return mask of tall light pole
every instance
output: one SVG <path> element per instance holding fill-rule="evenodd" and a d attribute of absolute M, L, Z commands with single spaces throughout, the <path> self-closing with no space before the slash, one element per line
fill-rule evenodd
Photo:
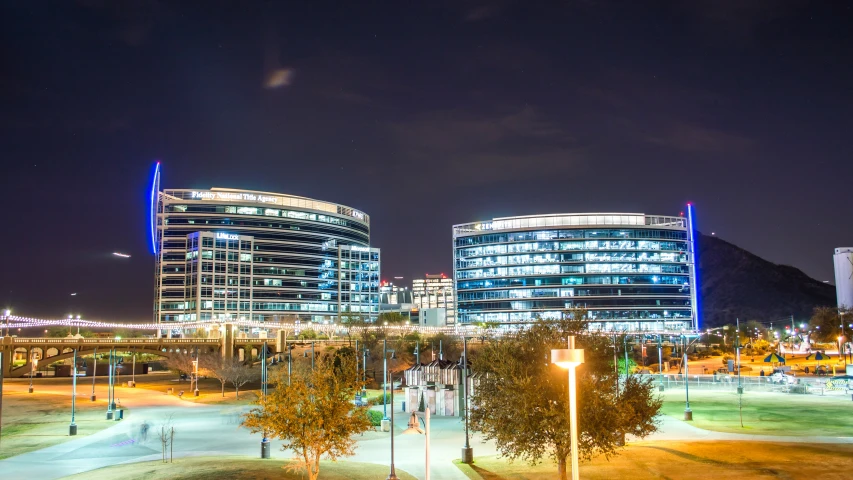
<path fill-rule="evenodd" d="M 72 384 L 72 397 L 71 422 L 69 426 L 69 436 L 73 436 L 77 434 L 77 426 L 75 422 L 76 393 L 77 377 L 77 349 L 75 348 L 73 352 L 72 375 L 73 379 Z"/>
<path fill-rule="evenodd" d="M 398 477 L 396 475 L 394 461 L 394 420 L 393 391 L 393 384 L 391 390 L 391 398 L 390 398 L 392 405 L 391 411 L 390 426 L 391 450 L 391 460 L 390 471 L 387 480 L 398 480 Z M 393 380 L 393 375 L 394 374 L 390 373 L 390 376 Z M 393 350 L 391 355 L 394 355 Z"/>
<path fill-rule="evenodd" d="M 469 436 L 468 413 L 468 386 L 467 373 L 468 369 L 467 362 L 467 337 L 463 335 L 463 364 L 462 371 L 463 393 L 463 408 L 465 437 L 465 445 L 463 446 L 461 451 L 462 455 L 461 461 L 464 463 L 469 464 L 473 462 L 473 450 L 470 445 Z"/>
<path fill-rule="evenodd" d="M 367 359 L 370 352 L 369 350 L 363 346 L 363 355 L 362 378 L 362 391 L 363 395 L 366 395 L 366 371 Z"/>
<path fill-rule="evenodd" d="M 687 343 L 687 339 L 686 335 L 682 335 L 683 341 L 683 362 L 685 390 L 686 400 L 686 407 L 684 413 L 684 421 L 692 421 L 692 411 L 689 405 L 689 381 L 688 366 Z"/>
<path fill-rule="evenodd" d="M 737 392 L 739 395 L 743 393 L 743 388 L 741 376 L 741 364 L 740 360 L 741 356 L 741 346 L 739 326 L 739 318 L 736 318 L 736 351 L 737 367 L 738 381 Z"/>
<path fill-rule="evenodd" d="M 113 368 L 114 370 L 113 361 L 113 348 L 110 348 L 108 362 L 108 409 L 106 415 L 106 420 L 113 420 L 113 403 L 112 396 Z"/>
<path fill-rule="evenodd" d="M 93 380 L 92 385 L 92 392 L 90 398 L 92 402 L 96 401 L 95 386 L 96 375 L 97 361 L 97 347 L 95 347 L 93 357 L 93 371 L 92 376 Z"/>
<path fill-rule="evenodd" d="M 662 349 L 661 336 L 659 333 L 657 336 L 658 343 L 659 361 L 659 376 L 660 382 L 659 387 L 659 391 L 664 391 L 663 373 L 662 354 Z"/>
<path fill-rule="evenodd" d="M 135 366 L 136 352 L 134 351 L 132 359 L 132 387 L 135 387 Z M 196 391 L 195 395 L 198 396 L 197 378 L 196 380 Z M 196 362 L 196 375 L 197 373 L 197 363 L 198 359 Z M 195 352 L 198 352 L 197 348 Z"/>
<path fill-rule="evenodd" d="M 580 364 L 584 363 L 584 349 L 575 349 L 575 340 L 574 336 L 568 336 L 568 349 L 557 349 L 551 350 L 551 361 L 560 367 L 568 370 L 568 378 L 570 421 L 570 440 L 572 471 L 572 480 L 579 480 L 578 462 L 578 441 L 576 375 L 576 369 Z"/>
<path fill-rule="evenodd" d="M 33 377 L 34 369 L 37 367 L 38 363 L 38 359 L 36 356 L 35 352 L 31 352 L 31 363 L 30 382 L 29 386 L 28 393 L 33 393 Z"/>
<path fill-rule="evenodd" d="M 267 393 L 267 373 L 268 375 L 267 366 L 267 341 L 263 342 L 262 361 L 262 395 L 265 400 Z M 266 434 L 265 428 L 263 431 L 263 436 L 261 442 L 261 458 L 266 459 L 270 458 L 270 441 Z"/>
<path fill-rule="evenodd" d="M 7 308 L 4 313 L 5 314 L 6 324 L 6 337 L 10 336 L 10 317 L 11 311 Z"/>

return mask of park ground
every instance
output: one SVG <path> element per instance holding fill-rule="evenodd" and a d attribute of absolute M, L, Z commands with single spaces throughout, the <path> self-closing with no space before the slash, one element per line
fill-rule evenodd
<path fill-rule="evenodd" d="M 240 457 L 215 458 L 207 457 L 176 458 L 173 463 L 165 463 L 161 461 L 144 462 L 103 468 L 67 477 L 67 479 L 108 480 L 119 478 L 126 480 L 188 480 L 222 478 L 239 478 L 245 480 L 264 480 L 272 478 L 284 480 L 300 480 L 306 478 L 303 474 L 285 469 L 289 462 L 284 460 L 272 459 L 261 460 L 256 458 Z M 325 461 L 321 463 L 320 477 L 325 480 L 378 479 L 387 477 L 390 468 L 380 465 L 348 461 L 338 462 Z M 401 480 L 416 480 L 409 474 L 399 469 L 395 472 Z"/>
<path fill-rule="evenodd" d="M 91 383 L 78 383 L 77 437 L 67 436 L 70 413 L 70 378 L 35 379 L 35 394 L 27 394 L 28 379 L 7 379 L 4 393 L 2 438 L 0 442 L 0 459 L 31 453 L 63 451 L 58 458 L 72 454 L 84 460 L 88 448 L 130 449 L 131 455 L 111 466 L 108 460 L 87 468 L 105 467 L 85 473 L 87 478 L 292 478 L 282 467 L 287 455 L 276 450 L 271 461 L 254 458 L 258 440 L 234 430 L 236 424 L 225 420 L 238 417 L 257 396 L 253 387 L 241 391 L 239 400 L 228 387 L 223 399 L 219 381 L 201 379 L 201 395 L 193 398 L 187 382 L 179 382 L 172 374 L 137 376 L 137 388 L 117 387 L 117 396 L 124 407 L 130 406 L 124 422 L 106 421 L 106 381 L 97 380 L 98 402 L 90 403 Z M 730 391 L 690 389 L 690 401 L 695 420 L 690 424 L 681 421 L 684 408 L 684 390 L 674 388 L 663 393 L 662 432 L 644 441 L 630 441 L 627 447 L 609 460 L 599 457 L 583 463 L 581 474 L 584 478 L 709 478 L 729 474 L 747 478 L 849 478 L 853 465 L 853 403 L 848 395 L 807 395 L 749 391 L 742 397 L 744 427 L 740 426 L 739 396 Z M 494 446 L 476 441 L 474 466 L 451 464 L 459 452 L 461 425 L 458 419 L 444 419 L 444 425 L 434 429 L 434 461 L 448 463 L 435 466 L 432 478 L 539 479 L 555 478 L 556 466 L 547 464 L 532 467 L 523 462 L 509 463 L 495 456 Z M 212 458 L 212 447 L 176 452 L 175 464 L 150 461 L 160 456 L 155 449 L 149 452 L 142 447 L 118 447 L 131 425 L 143 418 L 159 418 L 164 410 L 181 412 L 176 418 L 185 422 L 181 429 L 182 438 L 190 437 L 202 441 L 227 435 L 234 446 Z M 348 461 L 324 463 L 321 478 L 387 478 L 387 433 L 369 432 L 360 438 L 356 456 Z M 420 477 L 414 466 L 422 454 L 422 438 L 397 434 L 398 454 L 411 461 L 406 470 Z M 406 416 L 400 413 L 397 401 L 397 432 L 405 428 Z M 91 436 L 91 447 L 62 447 L 63 442 L 73 445 L 85 444 Z M 198 422 L 206 427 L 196 433 L 190 431 Z"/>
<path fill-rule="evenodd" d="M 630 444 L 617 455 L 608 460 L 603 457 L 581 462 L 579 477 L 586 479 L 630 478 L 634 480 L 666 478 L 670 479 L 715 480 L 734 476 L 752 479 L 849 479 L 853 470 L 853 445 L 820 445 L 765 442 L 715 441 L 678 442 L 674 441 L 649 441 Z M 493 456 L 476 459 L 473 465 L 457 464 L 461 471 L 471 480 L 545 480 L 558 478 L 556 464 L 548 462 L 532 467 L 523 462 L 510 462 Z"/>

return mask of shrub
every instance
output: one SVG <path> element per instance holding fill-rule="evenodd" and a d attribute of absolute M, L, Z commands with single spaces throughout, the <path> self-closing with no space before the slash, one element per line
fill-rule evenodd
<path fill-rule="evenodd" d="M 372 426 L 376 427 L 381 425 L 381 422 L 383 418 L 382 412 L 374 410 L 367 410 L 367 414 Z"/>

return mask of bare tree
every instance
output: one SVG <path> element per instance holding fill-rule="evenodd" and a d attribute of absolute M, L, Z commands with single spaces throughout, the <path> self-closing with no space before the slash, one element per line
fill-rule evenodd
<path fill-rule="evenodd" d="M 171 356 L 166 358 L 163 363 L 170 370 L 178 374 L 184 374 L 188 376 L 192 376 L 194 369 L 193 359 L 191 355 L 177 352 Z"/>
<path fill-rule="evenodd" d="M 161 424 L 157 433 L 161 443 L 162 460 L 164 464 L 167 459 L 167 450 L 169 453 L 169 461 L 171 462 L 172 455 L 171 454 L 173 445 L 174 433 L 174 427 L 172 421 L 173 415 L 169 415 Z"/>
<path fill-rule="evenodd" d="M 232 359 L 225 367 L 228 373 L 228 381 L 235 387 L 235 397 L 239 399 L 239 388 L 244 385 L 260 377 L 260 369 L 255 369 L 250 366 L 252 365 L 245 365 L 237 359 Z"/>
<path fill-rule="evenodd" d="M 221 387 L 222 397 L 225 397 L 225 387 L 229 380 L 229 378 L 231 367 L 230 363 L 225 361 L 220 355 L 214 354 L 201 355 L 199 362 L 199 370 L 204 372 L 205 375 L 215 378 L 220 381 Z"/>

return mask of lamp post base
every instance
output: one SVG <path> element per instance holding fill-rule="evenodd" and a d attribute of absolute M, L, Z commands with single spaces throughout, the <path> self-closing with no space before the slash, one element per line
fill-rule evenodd
<path fill-rule="evenodd" d="M 33 393 L 33 387 L 31 386 L 29 387 L 28 388 L 28 393 L 31 393 L 29 394 Z"/>
<path fill-rule="evenodd" d="M 665 391 L 665 386 L 662 384 L 661 383 L 658 387 L 658 390 L 661 392 Z"/>
<path fill-rule="evenodd" d="M 264 459 L 269 459 L 270 457 L 270 443 L 268 439 L 264 439 L 261 443 L 261 458 Z"/>
<path fill-rule="evenodd" d="M 398 476 L 394 473 L 396 472 L 391 472 L 387 478 L 387 480 L 399 480 Z"/>
<path fill-rule="evenodd" d="M 70 424 L 69 427 L 69 436 L 73 436 L 77 435 L 77 425 L 75 424 Z"/>
<path fill-rule="evenodd" d="M 96 394 L 95 396 L 94 394 L 90 396 L 90 400 L 93 402 L 96 401 Z"/>
<path fill-rule="evenodd" d="M 692 421 L 693 419 L 693 414 L 692 410 L 688 409 L 687 408 L 684 412 L 684 420 L 687 421 Z"/>
<path fill-rule="evenodd" d="M 195 390 L 194 391 L 194 396 L 198 397 L 199 395 L 199 390 L 197 389 Z"/>
<path fill-rule="evenodd" d="M 461 447 L 461 462 L 467 464 L 473 463 L 473 447 Z"/>
<path fill-rule="evenodd" d="M 113 418 L 113 413 L 112 411 L 108 411 L 106 414 L 106 419 L 108 420 L 112 420 Z"/>
<path fill-rule="evenodd" d="M 743 388 L 742 386 L 738 386 L 737 388 L 737 392 L 738 394 L 742 394 L 743 392 Z"/>

